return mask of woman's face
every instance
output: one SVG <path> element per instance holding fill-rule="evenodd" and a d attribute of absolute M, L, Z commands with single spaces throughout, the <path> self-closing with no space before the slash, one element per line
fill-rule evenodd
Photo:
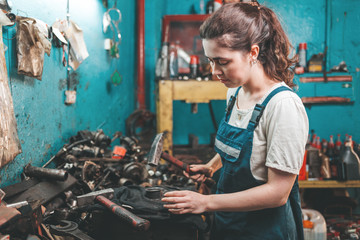
<path fill-rule="evenodd" d="M 213 75 L 216 75 L 219 80 L 228 88 L 233 88 L 241 86 L 247 83 L 250 77 L 250 72 L 251 68 L 249 54 L 244 54 L 243 52 L 226 48 L 219 46 L 216 40 L 210 39 L 203 39 L 203 44 L 205 55 L 209 59 L 212 70 Z"/>

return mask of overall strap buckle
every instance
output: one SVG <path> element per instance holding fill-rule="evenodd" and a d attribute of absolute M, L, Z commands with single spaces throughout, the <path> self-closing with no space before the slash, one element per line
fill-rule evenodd
<path fill-rule="evenodd" d="M 257 103 L 252 114 L 252 116 L 249 123 L 251 123 L 254 127 L 255 129 L 259 123 L 261 117 L 265 108 L 265 106 L 258 104 Z"/>

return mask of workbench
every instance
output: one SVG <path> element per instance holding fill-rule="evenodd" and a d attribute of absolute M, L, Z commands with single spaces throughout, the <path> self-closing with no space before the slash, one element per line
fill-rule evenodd
<path fill-rule="evenodd" d="M 187 103 L 207 103 L 212 100 L 226 100 L 227 89 L 221 82 L 214 80 L 207 81 L 185 80 L 160 80 L 158 84 L 157 114 L 157 133 L 165 132 L 163 147 L 163 150 L 172 154 L 173 146 L 173 100 L 179 100 L 184 101 Z"/>

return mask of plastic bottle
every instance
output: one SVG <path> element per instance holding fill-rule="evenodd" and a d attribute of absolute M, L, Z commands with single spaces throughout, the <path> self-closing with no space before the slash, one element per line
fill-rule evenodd
<path fill-rule="evenodd" d="M 317 137 L 316 140 L 316 146 L 315 147 L 321 151 L 321 146 L 320 137 Z"/>
<path fill-rule="evenodd" d="M 300 43 L 299 46 L 299 65 L 302 67 L 306 68 L 307 62 L 306 57 L 307 43 Z"/>
<path fill-rule="evenodd" d="M 164 79 L 168 78 L 169 75 L 168 70 L 168 55 L 169 43 L 167 42 L 163 42 L 162 45 L 161 52 L 156 65 L 156 77 L 158 77 Z"/>
<path fill-rule="evenodd" d="M 321 143 L 321 145 L 322 153 L 325 154 L 327 153 L 328 145 L 328 143 L 324 138 Z"/>
<path fill-rule="evenodd" d="M 342 144 L 340 136 L 340 134 L 337 134 L 337 139 L 335 145 L 335 153 L 336 155 L 340 155 Z"/>
<path fill-rule="evenodd" d="M 327 236 L 326 232 L 327 232 L 326 226 L 326 222 L 324 218 L 321 213 L 315 210 L 309 209 L 302 209 L 302 211 L 304 218 L 304 222 L 303 220 L 304 226 L 304 239 L 307 240 L 326 240 Z"/>
<path fill-rule="evenodd" d="M 342 153 L 341 158 L 341 162 L 343 167 L 342 172 L 345 176 L 344 175 L 344 179 L 349 180 L 359 180 L 360 178 L 360 167 L 359 169 L 360 164 L 360 160 L 356 153 L 354 151 L 352 147 L 352 142 L 349 141 L 345 143 L 345 147 L 343 152 Z"/>
<path fill-rule="evenodd" d="M 177 48 L 175 44 L 171 43 L 169 49 L 169 73 L 170 79 L 177 79 L 178 75 L 178 59 Z"/>
<path fill-rule="evenodd" d="M 196 79 L 199 75 L 199 56 L 195 55 L 191 55 L 190 58 L 190 78 L 192 79 Z"/>
<path fill-rule="evenodd" d="M 337 160 L 335 154 L 335 146 L 333 138 L 333 135 L 331 135 L 330 138 L 328 145 L 327 151 L 326 154 L 329 158 L 331 173 L 331 178 L 336 180 L 338 177 L 338 171 L 337 169 L 338 165 Z"/>
<path fill-rule="evenodd" d="M 317 138 L 315 133 L 314 135 L 313 133 L 312 138 L 311 146 L 316 148 L 316 140 Z"/>

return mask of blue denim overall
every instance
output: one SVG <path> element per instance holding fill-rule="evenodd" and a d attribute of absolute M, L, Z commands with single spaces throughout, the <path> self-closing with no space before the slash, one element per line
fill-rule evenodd
<path fill-rule="evenodd" d="M 296 180 L 286 204 L 280 207 L 246 212 L 215 212 L 215 218 L 212 239 L 221 240 L 239 239 L 252 240 L 303 240 L 303 232 L 298 183 L 296 178 Z M 226 111 L 225 117 L 220 124 L 217 134 L 215 144 L 215 149 L 221 156 L 223 166 L 220 171 L 220 176 L 217 187 L 217 194 L 238 192 L 264 184 L 264 182 L 255 179 L 251 172 L 250 164 L 250 160 L 252 149 L 254 130 L 258 124 L 264 109 L 271 98 L 280 91 L 291 90 L 286 87 L 282 86 L 272 91 L 267 97 L 262 104 L 256 104 L 250 121 L 246 129 L 233 126 L 228 123 L 235 101 L 237 95 L 240 88 L 238 88 L 234 96 L 230 98 Z"/>

